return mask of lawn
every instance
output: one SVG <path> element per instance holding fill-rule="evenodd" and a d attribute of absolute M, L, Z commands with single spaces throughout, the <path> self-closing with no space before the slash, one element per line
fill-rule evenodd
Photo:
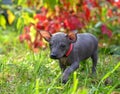
<path fill-rule="evenodd" d="M 97 75 L 92 75 L 91 72 L 91 59 L 86 60 L 86 62 L 81 62 L 80 64 L 80 68 L 69 77 L 69 79 L 68 83 L 64 85 L 60 82 L 61 72 L 58 63 L 58 61 L 53 60 L 49 58 L 49 54 L 50 52 L 48 48 L 43 50 L 42 48 L 39 53 L 35 53 L 29 49 L 28 49 L 27 45 L 19 43 L 18 36 L 19 34 L 16 32 L 7 30 L 3 32 L 0 29 L 0 94 L 120 94 L 120 56 L 116 55 L 112 55 L 101 53 L 101 51 L 99 51 L 99 58 L 97 68 Z"/>

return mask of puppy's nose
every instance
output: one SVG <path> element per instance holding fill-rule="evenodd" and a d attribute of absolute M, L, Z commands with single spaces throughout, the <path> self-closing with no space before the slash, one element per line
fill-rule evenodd
<path fill-rule="evenodd" d="M 53 53 L 51 53 L 50 56 L 50 58 L 55 59 L 57 58 L 57 55 Z"/>

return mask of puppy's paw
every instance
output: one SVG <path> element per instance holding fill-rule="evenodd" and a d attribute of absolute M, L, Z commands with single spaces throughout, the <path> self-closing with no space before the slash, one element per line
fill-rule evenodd
<path fill-rule="evenodd" d="M 63 79 L 65 80 L 62 80 L 62 83 L 65 84 L 67 83 L 67 80 Z"/>
<path fill-rule="evenodd" d="M 67 75 L 66 77 L 65 75 L 62 79 L 62 83 L 65 84 L 67 83 L 68 79 Z"/>

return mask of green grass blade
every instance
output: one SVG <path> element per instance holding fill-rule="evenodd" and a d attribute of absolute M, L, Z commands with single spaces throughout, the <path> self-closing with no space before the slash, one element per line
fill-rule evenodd
<path fill-rule="evenodd" d="M 109 72 L 102 78 L 97 87 L 97 92 L 96 90 L 95 94 L 98 94 L 98 89 L 102 82 L 112 74 L 120 67 L 120 62 L 118 62 L 118 64 L 114 67 L 112 71 Z"/>

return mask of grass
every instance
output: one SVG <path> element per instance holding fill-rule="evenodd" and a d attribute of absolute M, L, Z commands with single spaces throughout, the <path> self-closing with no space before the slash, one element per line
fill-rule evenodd
<path fill-rule="evenodd" d="M 120 94 L 120 56 L 100 54 L 102 53 L 99 52 L 99 58 L 97 68 L 97 74 L 96 76 L 91 74 L 91 66 L 92 64 L 90 59 L 87 60 L 85 65 L 81 64 L 80 68 L 69 77 L 69 79 L 68 83 L 64 85 L 60 82 L 59 83 L 59 79 L 61 76 L 61 72 L 58 63 L 57 64 L 58 61 L 53 60 L 49 58 L 49 49 L 44 50 L 40 50 L 40 52 L 38 53 L 34 53 L 28 49 L 26 45 L 19 43 L 18 36 L 19 35 L 15 32 L 5 31 L 4 32 L 0 31 L 0 94 Z M 82 70 L 83 67 L 86 70 Z"/>

